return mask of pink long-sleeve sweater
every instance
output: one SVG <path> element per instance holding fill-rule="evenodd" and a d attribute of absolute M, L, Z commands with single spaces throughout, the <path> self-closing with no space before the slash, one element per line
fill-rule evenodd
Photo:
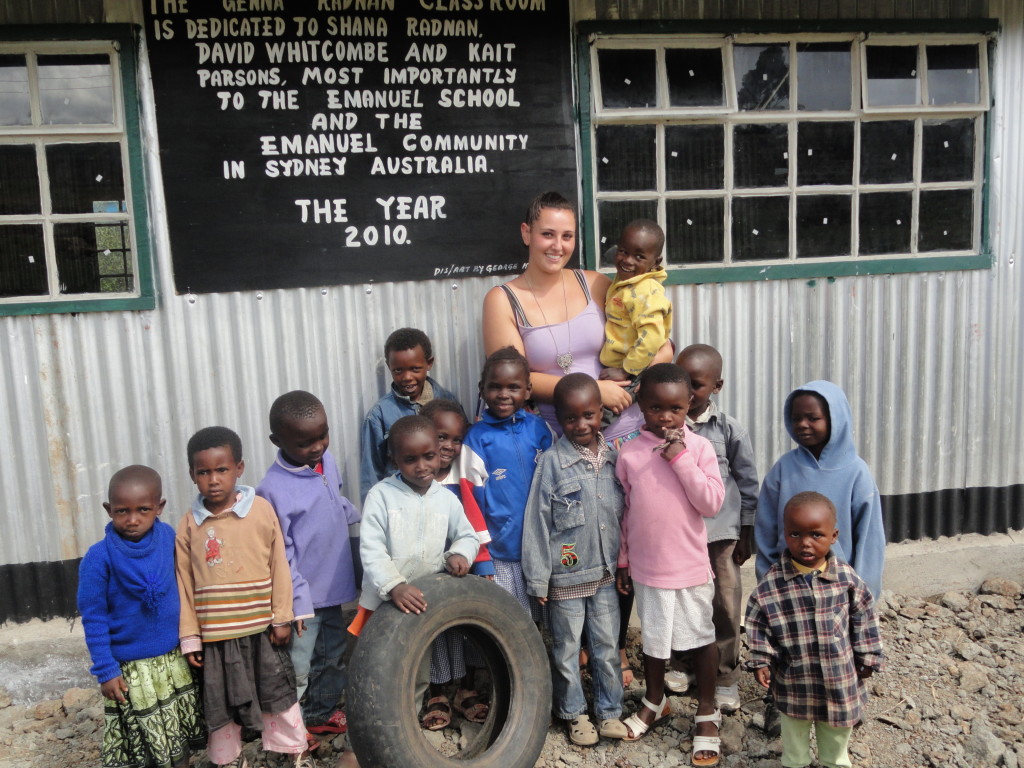
<path fill-rule="evenodd" d="M 680 589 L 705 583 L 711 573 L 705 527 L 702 517 L 713 517 L 719 512 L 724 498 L 724 488 L 714 448 L 711 443 L 686 427 L 685 449 L 669 462 L 653 449 L 663 440 L 645 429 L 621 448 L 615 471 L 625 491 L 626 507 L 621 526 L 621 544 L 618 562 L 619 567 L 629 567 L 632 579 L 647 586 L 666 589 Z"/>

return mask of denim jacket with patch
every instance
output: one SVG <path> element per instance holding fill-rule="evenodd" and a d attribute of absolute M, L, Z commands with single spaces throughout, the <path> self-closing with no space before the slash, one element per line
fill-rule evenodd
<path fill-rule="evenodd" d="M 550 586 L 565 587 L 599 581 L 606 573 L 615 575 L 620 543 L 620 523 L 624 508 L 623 491 L 615 475 L 616 452 L 609 448 L 597 473 L 566 437 L 562 436 L 540 459 L 535 472 L 524 520 L 522 563 L 528 594 L 547 598 Z"/>

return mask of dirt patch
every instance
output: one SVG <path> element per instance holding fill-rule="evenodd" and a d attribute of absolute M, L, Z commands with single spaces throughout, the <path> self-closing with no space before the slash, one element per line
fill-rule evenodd
<path fill-rule="evenodd" d="M 856 729 L 850 746 L 856 765 L 893 768 L 1001 766 L 1015 768 L 1024 764 L 1024 604 L 1021 585 L 1002 578 L 983 583 L 980 594 L 953 591 L 927 600 L 884 593 L 879 606 L 888 667 L 869 682 L 871 697 L 863 725 Z M 43 768 L 97 765 L 102 731 L 102 699 L 90 680 L 81 629 L 60 620 L 0 628 L 0 677 L 11 690 L 0 695 L 0 768 Z M 571 747 L 561 724 L 552 724 L 537 768 L 595 768 L 602 766 L 649 768 L 689 765 L 690 733 L 696 700 L 682 695 L 673 699 L 674 718 L 633 745 L 606 741 L 592 750 Z M 744 675 L 739 688 L 745 704 L 739 713 L 726 716 L 722 731 L 725 765 L 755 768 L 779 768 L 780 741 L 767 738 L 757 726 L 762 708 L 760 694 L 750 675 Z M 318 756 L 321 765 L 334 767 L 347 743 L 345 735 L 324 743 Z M 250 763 L 278 768 L 284 762 L 258 752 L 256 741 L 245 746 Z M 634 711 L 644 690 L 640 678 L 627 690 L 627 711 Z M 429 738 L 457 742 L 463 735 L 453 727 Z M 46 692 L 62 685 L 61 679 L 75 681 L 51 697 Z M 208 762 L 202 753 L 193 758 L 193 765 L 207 768 Z M 639 649 L 634 643 L 629 652 L 637 667 Z"/>

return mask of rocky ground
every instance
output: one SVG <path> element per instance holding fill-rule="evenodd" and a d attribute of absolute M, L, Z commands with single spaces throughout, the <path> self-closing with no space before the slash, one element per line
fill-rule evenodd
<path fill-rule="evenodd" d="M 855 765 L 894 768 L 939 767 L 1024 766 L 1024 597 L 1020 583 L 995 578 L 982 584 L 980 593 L 952 592 L 926 600 L 884 593 L 879 608 L 889 667 L 868 683 L 872 694 L 863 725 L 856 729 L 851 748 Z M 27 704 L 13 704 L 11 695 L 0 689 L 0 768 L 51 768 L 55 766 L 97 766 L 102 728 L 102 702 L 97 688 L 70 688 L 62 698 Z M 689 765 L 690 737 L 695 701 L 685 695 L 673 699 L 674 718 L 635 744 L 606 742 L 590 750 L 570 746 L 561 726 L 552 726 L 537 768 L 655 767 Z M 781 743 L 766 737 L 757 727 L 762 707 L 752 676 L 746 675 L 740 685 L 745 707 L 738 713 L 727 717 L 723 726 L 724 765 L 757 768 L 778 768 Z M 442 751 L 454 751 L 469 734 L 453 728 L 430 737 Z M 347 740 L 341 735 L 320 749 L 320 765 L 335 767 Z M 627 691 L 628 711 L 636 707 L 644 688 L 640 678 Z M 251 765 L 274 765 L 250 743 L 247 747 Z M 193 766 L 209 768 L 204 754 L 193 759 Z M 634 645 L 630 652 L 635 662 L 638 648 Z"/>

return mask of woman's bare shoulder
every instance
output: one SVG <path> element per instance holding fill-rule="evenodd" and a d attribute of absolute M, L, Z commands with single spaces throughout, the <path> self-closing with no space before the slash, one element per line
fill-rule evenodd
<path fill-rule="evenodd" d="M 586 279 L 592 294 L 599 297 L 603 297 L 611 283 L 610 278 L 603 273 L 591 270 L 584 270 L 583 273 Z"/>
<path fill-rule="evenodd" d="M 485 354 L 490 355 L 497 349 L 507 346 L 513 346 L 518 349 L 522 350 L 522 341 L 509 299 L 500 285 L 492 288 L 484 295 L 482 326 Z"/>

